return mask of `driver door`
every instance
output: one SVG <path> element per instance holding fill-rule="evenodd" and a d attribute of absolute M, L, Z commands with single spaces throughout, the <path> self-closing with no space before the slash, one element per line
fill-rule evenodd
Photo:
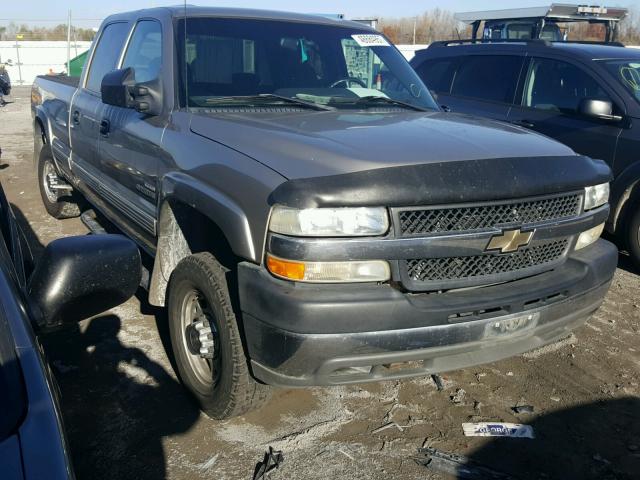
<path fill-rule="evenodd" d="M 98 113 L 100 121 L 100 132 L 98 153 L 101 176 L 109 187 L 108 202 L 119 211 L 118 220 L 133 230 L 139 238 L 153 244 L 156 228 L 157 178 L 158 162 L 163 154 L 161 144 L 162 132 L 167 120 L 166 115 L 152 116 L 132 109 L 109 105 L 103 103 Z M 162 63 L 162 27 L 159 21 L 143 19 L 137 22 L 123 56 L 120 68 L 134 68 L 136 84 L 157 79 L 160 75 Z"/>

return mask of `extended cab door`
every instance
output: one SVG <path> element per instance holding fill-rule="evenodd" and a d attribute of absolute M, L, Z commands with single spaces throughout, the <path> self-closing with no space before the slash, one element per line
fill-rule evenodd
<path fill-rule="evenodd" d="M 532 129 L 555 139 L 567 145 L 578 153 L 606 161 L 610 166 L 614 162 L 617 140 L 622 128 L 620 124 L 581 115 L 578 110 L 581 100 L 585 98 L 602 99 L 612 101 L 614 108 L 614 114 L 622 115 L 619 98 L 601 81 L 577 64 L 556 58 L 537 56 L 530 59 L 521 91 L 520 105 L 511 109 L 508 120 L 515 124 Z"/>
<path fill-rule="evenodd" d="M 72 99 L 69 124 L 72 154 L 71 166 L 73 173 L 91 187 L 97 190 L 97 186 L 93 178 L 97 175 L 97 154 L 100 124 L 99 113 L 102 104 L 101 100 L 100 89 L 103 76 L 115 68 L 129 31 L 129 22 L 114 22 L 106 25 L 102 30 L 96 44 L 93 48 L 90 61 L 81 79 L 78 90 Z"/>
<path fill-rule="evenodd" d="M 432 92 L 436 94 L 438 103 L 454 112 L 473 114 L 498 120 L 506 121 L 507 117 L 515 96 L 516 89 L 521 71 L 524 57 L 513 53 L 503 54 L 494 52 L 486 55 L 470 55 L 431 59 L 426 61 L 415 70 Z"/>
<path fill-rule="evenodd" d="M 140 236 L 152 243 L 156 230 L 156 203 L 158 162 L 162 156 L 161 145 L 162 133 L 168 117 L 163 114 L 154 116 L 139 112 L 133 109 L 103 104 L 98 113 L 101 125 L 99 149 L 99 160 L 102 179 L 109 189 L 106 200 L 119 211 L 119 221 L 124 222 Z M 135 25 L 123 55 L 121 63 L 117 68 L 133 68 L 135 72 L 135 81 L 138 84 L 159 79 L 163 63 L 163 34 L 161 22 L 151 19 L 141 19 Z"/>

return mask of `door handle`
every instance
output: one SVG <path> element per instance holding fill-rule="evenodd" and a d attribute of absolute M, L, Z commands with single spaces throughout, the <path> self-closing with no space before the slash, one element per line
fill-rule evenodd
<path fill-rule="evenodd" d="M 72 121 L 74 125 L 79 125 L 80 121 L 80 114 L 77 110 L 73 112 L 72 117 Z"/>
<path fill-rule="evenodd" d="M 515 125 L 527 128 L 534 128 L 535 126 L 536 125 L 532 122 L 528 120 L 524 119 L 520 120 L 519 120 L 512 122 Z"/>
<path fill-rule="evenodd" d="M 107 137 L 110 130 L 110 124 L 109 120 L 105 119 L 101 119 L 103 120 L 100 123 L 100 134 L 105 137 Z"/>

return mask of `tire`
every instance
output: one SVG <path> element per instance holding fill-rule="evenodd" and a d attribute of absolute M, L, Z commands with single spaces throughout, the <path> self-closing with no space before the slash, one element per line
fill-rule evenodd
<path fill-rule="evenodd" d="M 631 207 L 632 209 L 629 213 L 628 221 L 626 222 L 624 234 L 626 242 L 627 249 L 632 261 L 639 270 L 640 268 L 640 202 L 635 202 Z"/>
<path fill-rule="evenodd" d="M 38 183 L 42 201 L 47 212 L 56 219 L 60 219 L 76 217 L 80 215 L 81 210 L 76 199 L 71 195 L 67 194 L 61 195 L 56 191 L 52 191 L 49 187 L 49 181 L 47 177 L 49 174 L 58 175 L 50 150 L 45 146 L 40 152 L 38 160 L 37 170 L 38 174 Z"/>
<path fill-rule="evenodd" d="M 255 381 L 250 374 L 236 318 L 232 306 L 226 279 L 227 270 L 221 266 L 212 254 L 204 252 L 192 255 L 182 260 L 172 273 L 168 288 L 168 317 L 171 343 L 180 380 L 195 397 L 204 413 L 215 419 L 224 419 L 240 415 L 260 407 L 269 399 L 270 388 Z M 195 326 L 204 319 L 208 321 L 213 342 L 213 358 L 205 359 L 196 353 L 201 343 L 193 339 Z"/>

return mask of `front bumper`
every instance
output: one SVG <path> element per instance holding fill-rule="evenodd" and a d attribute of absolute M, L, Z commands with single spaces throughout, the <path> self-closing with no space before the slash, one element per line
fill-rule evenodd
<path fill-rule="evenodd" d="M 617 249 L 608 242 L 600 240 L 593 245 L 571 255 L 563 265 L 552 271 L 504 284 L 444 293 L 407 294 L 387 285 L 320 285 L 298 284 L 273 278 L 264 268 L 247 263 L 241 264 L 239 271 L 240 301 L 245 336 L 254 376 L 267 384 L 286 386 L 334 385 L 403 378 L 457 369 L 498 360 L 542 346 L 564 336 L 581 324 L 600 306 L 608 289 L 617 264 Z"/>

